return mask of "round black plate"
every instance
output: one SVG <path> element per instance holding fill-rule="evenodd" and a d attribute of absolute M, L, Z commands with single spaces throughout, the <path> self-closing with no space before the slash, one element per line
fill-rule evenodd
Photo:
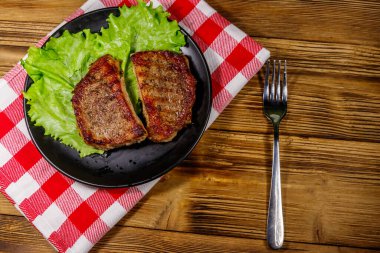
<path fill-rule="evenodd" d="M 206 128 L 211 108 L 211 81 L 207 64 L 201 52 L 195 43 L 185 31 L 181 30 L 185 35 L 187 45 L 182 48 L 182 52 L 189 57 L 191 70 L 197 81 L 196 100 L 193 109 L 192 124 L 180 131 L 175 139 L 168 143 L 154 143 L 147 140 L 141 143 L 130 146 L 109 151 L 102 155 L 91 155 L 80 159 L 77 151 L 48 136 L 44 136 L 44 129 L 33 125 L 28 114 L 29 107 L 24 98 L 24 110 L 28 129 L 34 143 L 47 161 L 58 170 L 72 179 L 91 185 L 101 187 L 126 187 L 141 184 L 157 178 L 172 169 L 188 156 L 199 140 Z M 65 29 L 75 33 L 87 28 L 94 32 L 100 31 L 101 27 L 107 27 L 106 18 L 112 13 L 118 16 L 119 12 L 118 8 L 107 8 L 91 12 L 77 18 L 66 24 L 54 33 L 52 37 L 59 37 Z M 33 82 L 28 75 L 25 85 L 25 92 Z"/>

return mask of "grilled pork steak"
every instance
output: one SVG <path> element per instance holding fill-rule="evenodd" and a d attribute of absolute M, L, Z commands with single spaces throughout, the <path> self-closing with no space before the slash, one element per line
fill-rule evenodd
<path fill-rule="evenodd" d="M 195 100 L 196 80 L 191 73 L 189 67 L 188 60 L 185 55 L 167 51 L 147 51 L 134 53 L 131 57 L 138 83 L 140 98 L 142 102 L 143 112 L 147 124 L 148 138 L 155 142 L 167 142 L 172 140 L 178 134 L 176 133 L 191 122 L 192 110 Z"/>
<path fill-rule="evenodd" d="M 102 150 L 107 150 L 143 141 L 147 137 L 147 133 L 142 123 L 134 111 L 127 93 L 120 68 L 120 62 L 109 55 L 105 55 L 91 65 L 87 74 L 76 86 L 73 93 L 72 103 L 80 133 L 84 140 L 87 144 Z"/>

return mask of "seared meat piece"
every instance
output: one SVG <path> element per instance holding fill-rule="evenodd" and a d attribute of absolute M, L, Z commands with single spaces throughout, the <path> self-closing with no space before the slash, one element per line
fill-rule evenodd
<path fill-rule="evenodd" d="M 105 55 L 91 65 L 87 74 L 75 87 L 73 94 L 72 102 L 79 130 L 82 137 L 87 144 L 102 150 L 107 150 L 143 141 L 147 137 L 147 133 L 142 123 L 134 111 L 127 93 L 120 68 L 120 62 L 109 55 Z"/>
<path fill-rule="evenodd" d="M 196 80 L 191 73 L 189 68 L 188 59 L 182 54 L 166 51 L 147 51 L 134 53 L 131 57 L 138 83 L 140 98 L 142 102 L 143 110 L 143 114 L 146 120 L 149 139 L 155 142 L 167 142 L 172 140 L 178 134 L 176 133 L 191 122 L 192 114 L 192 110 L 195 100 Z"/>

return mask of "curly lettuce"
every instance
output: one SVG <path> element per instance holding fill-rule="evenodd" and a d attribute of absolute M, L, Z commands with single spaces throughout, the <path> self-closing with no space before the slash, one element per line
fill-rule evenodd
<path fill-rule="evenodd" d="M 140 112 L 137 83 L 130 60 L 130 55 L 136 51 L 157 50 L 167 50 L 179 52 L 181 47 L 185 45 L 185 37 L 180 31 L 177 21 L 168 21 L 169 13 L 165 12 L 162 7 L 155 8 L 140 1 L 137 5 L 129 8 L 125 6 L 121 7 L 119 17 L 112 14 L 107 18 L 108 28 L 102 28 L 99 33 L 91 33 L 89 28 L 75 34 L 65 30 L 59 38 L 51 38 L 43 48 L 31 47 L 28 51 L 28 58 L 21 63 L 34 82 L 24 95 L 30 107 L 28 114 L 36 126 L 42 126 L 45 131 L 45 135 L 49 135 L 67 145 L 76 149 L 81 157 L 96 153 L 100 154 L 104 152 L 86 144 L 80 136 L 71 102 L 72 92 L 76 84 L 82 79 L 89 69 L 90 64 L 105 54 L 109 54 L 122 61 L 121 67 L 125 75 L 127 89 L 136 111 Z"/>

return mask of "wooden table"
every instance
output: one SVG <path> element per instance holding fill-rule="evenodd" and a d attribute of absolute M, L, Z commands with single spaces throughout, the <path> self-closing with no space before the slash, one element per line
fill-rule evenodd
<path fill-rule="evenodd" d="M 208 0 L 209 4 L 269 49 L 273 57 L 288 60 L 289 86 L 289 113 L 281 125 L 281 153 L 285 233 L 284 251 L 291 252 L 298 250 L 309 252 L 373 252 L 380 249 L 380 42 L 380 4 L 374 1 L 270 1 Z M 164 177 L 145 198 L 95 246 L 94 251 L 105 252 L 122 252 L 127 251 L 148 252 L 261 252 L 269 250 L 266 245 L 265 234 L 272 153 L 272 127 L 262 114 L 262 72 L 249 82 L 207 132 L 188 159 Z M 19 0 L 0 0 L 0 76 L 10 69 L 26 52 L 28 47 L 35 43 L 84 2 L 79 0 L 55 1 L 38 0 L 27 2 Z M 18 211 L 1 195 L 0 200 L 0 252 L 53 252 L 52 248 Z"/>

